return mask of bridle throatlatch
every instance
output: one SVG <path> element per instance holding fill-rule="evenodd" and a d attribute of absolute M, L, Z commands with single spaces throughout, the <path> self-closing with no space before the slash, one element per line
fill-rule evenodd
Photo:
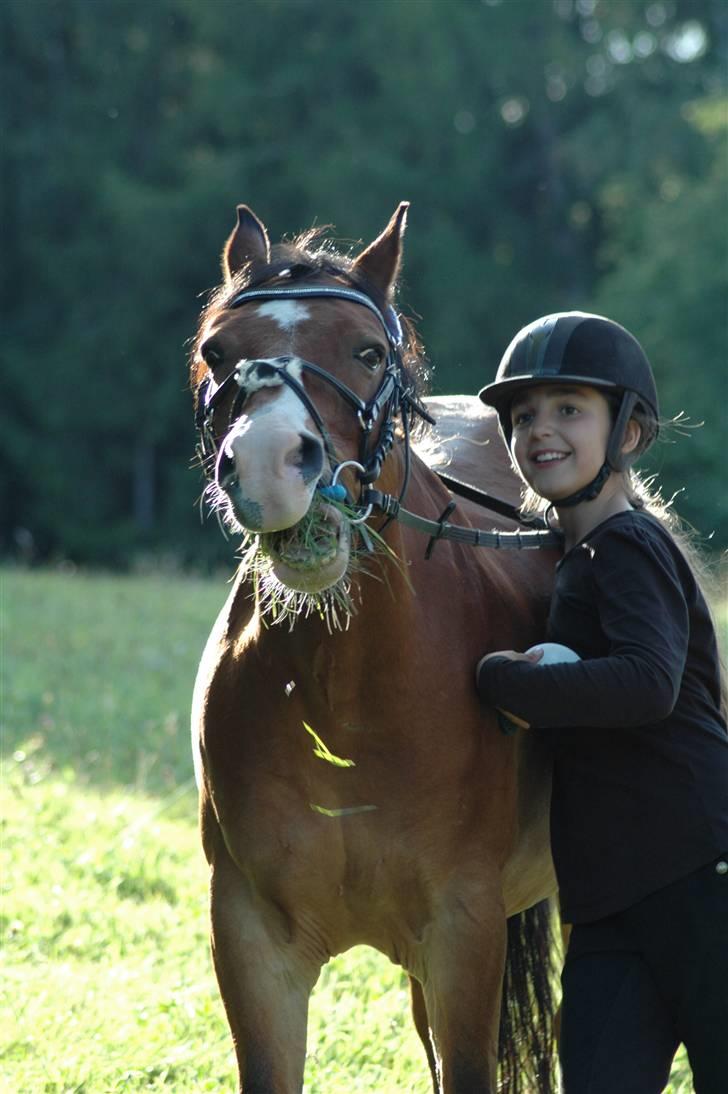
<path fill-rule="evenodd" d="M 436 542 L 441 538 L 475 546 L 523 548 L 561 546 L 562 538 L 537 518 L 522 518 L 517 508 L 443 475 L 439 476 L 451 489 L 536 530 L 521 532 L 491 532 L 450 524 L 447 519 L 456 503 L 452 501 L 436 521 L 409 512 L 402 507 L 410 476 L 410 420 L 415 414 L 434 426 L 435 421 L 416 397 L 412 387 L 403 383 L 405 374 L 402 361 L 403 334 L 399 318 L 391 304 L 382 309 L 363 291 L 345 286 L 299 286 L 254 287 L 240 291 L 225 305 L 230 310 L 252 301 L 329 297 L 346 300 L 368 308 L 377 316 L 387 336 L 388 352 L 381 383 L 372 398 L 365 402 L 350 388 L 316 363 L 290 356 L 241 361 L 218 387 L 209 374 L 198 386 L 195 422 L 198 435 L 198 453 L 207 478 L 214 478 L 219 449 L 213 426 L 214 411 L 237 387 L 228 422 L 228 431 L 241 414 L 248 396 L 260 387 L 284 383 L 304 405 L 321 437 L 331 470 L 330 479 L 316 487 L 324 498 L 360 506 L 360 515 L 349 523 L 358 524 L 365 543 L 369 544 L 365 522 L 375 509 L 386 516 L 385 526 L 393 519 L 431 536 L 425 557 L 430 557 Z M 339 461 L 326 424 L 302 382 L 306 373 L 330 385 L 356 414 L 361 430 L 359 460 Z M 405 466 L 398 498 L 372 488 L 394 443 L 397 418 L 403 431 Z M 359 500 L 353 501 L 338 479 L 346 466 L 355 469 L 361 489 Z M 381 421 L 376 447 L 369 446 L 376 422 Z"/>

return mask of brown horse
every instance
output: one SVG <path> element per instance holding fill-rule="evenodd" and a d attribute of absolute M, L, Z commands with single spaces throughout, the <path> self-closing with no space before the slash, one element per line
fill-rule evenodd
<path fill-rule="evenodd" d="M 493 711 L 480 708 L 472 679 L 477 658 L 492 648 L 524 648 L 541 636 L 555 555 L 545 551 L 491 551 L 441 541 L 426 561 L 424 537 L 359 505 L 362 483 L 407 500 L 407 509 L 437 519 L 452 498 L 440 479 L 410 447 L 410 426 L 426 413 L 417 388 L 418 348 L 412 331 L 403 335 L 391 302 L 400 264 L 407 205 L 402 203 L 382 235 L 355 258 L 345 258 L 309 235 L 271 249 L 264 225 L 243 205 L 222 257 L 225 280 L 202 315 L 191 368 L 203 454 L 215 503 L 247 544 L 236 582 L 207 643 L 195 689 L 193 721 L 200 781 L 202 838 L 210 869 L 213 956 L 246 1094 L 291 1094 L 302 1089 L 309 995 L 326 960 L 357 944 L 373 945 L 410 975 L 414 1016 L 439 1094 L 495 1092 L 503 978 L 508 948 L 515 973 L 503 1013 L 518 1020 L 549 985 L 542 920 L 516 916 L 555 890 L 548 843 L 549 773 L 535 734 L 503 735 Z M 435 457 L 480 474 L 481 483 L 515 500 L 519 493 L 488 412 L 474 398 L 433 402 L 445 417 L 434 443 Z M 518 1029 L 503 1024 L 500 1089 L 549 1092 L 553 1085 L 551 1046 L 537 1037 L 551 1026 L 547 1014 Z M 459 499 L 453 521 L 483 525 L 484 511 Z M 531 982 L 518 976 L 530 965 Z"/>

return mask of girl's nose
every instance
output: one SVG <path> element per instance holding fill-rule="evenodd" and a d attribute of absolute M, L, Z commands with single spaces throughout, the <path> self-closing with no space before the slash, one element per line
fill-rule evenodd
<path fill-rule="evenodd" d="M 533 436 L 538 437 L 549 436 L 553 431 L 553 425 L 551 416 L 547 411 L 542 411 L 536 413 L 531 424 L 531 431 Z"/>

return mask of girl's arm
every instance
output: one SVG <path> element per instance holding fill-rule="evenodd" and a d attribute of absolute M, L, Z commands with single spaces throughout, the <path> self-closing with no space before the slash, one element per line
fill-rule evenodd
<path fill-rule="evenodd" d="M 583 727 L 636 726 L 659 721 L 670 715 L 679 694 L 687 653 L 689 627 L 687 603 L 675 563 L 670 553 L 632 531 L 617 531 L 601 536 L 592 560 L 592 583 L 601 629 L 609 647 L 609 655 L 573 663 L 542 665 L 509 658 L 508 653 L 480 662 L 477 679 L 478 694 L 486 701 L 536 727 Z M 568 642 L 569 636 L 558 636 Z"/>

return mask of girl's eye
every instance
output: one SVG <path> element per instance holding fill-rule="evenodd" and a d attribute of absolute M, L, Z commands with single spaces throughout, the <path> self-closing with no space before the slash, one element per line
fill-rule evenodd
<path fill-rule="evenodd" d="M 521 411 L 513 414 L 513 425 L 514 427 L 526 424 L 531 420 L 532 416 L 528 411 Z"/>
<path fill-rule="evenodd" d="M 578 413 L 578 408 L 573 405 L 569 404 L 564 404 L 561 408 L 561 412 L 566 416 L 570 416 Z"/>
<path fill-rule="evenodd" d="M 384 359 L 384 351 L 381 347 L 373 346 L 365 349 L 356 354 L 357 359 L 373 372 L 381 364 Z"/>

